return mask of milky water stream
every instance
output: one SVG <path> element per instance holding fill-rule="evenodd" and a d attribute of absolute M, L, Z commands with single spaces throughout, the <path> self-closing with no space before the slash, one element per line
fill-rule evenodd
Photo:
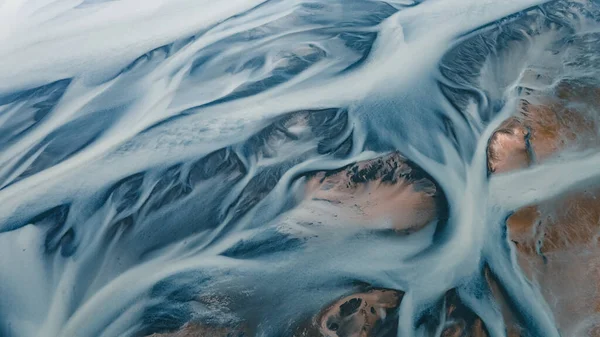
<path fill-rule="evenodd" d="M 559 337 L 553 318 L 538 290 L 524 278 L 508 245 L 504 220 L 514 209 L 548 198 L 576 185 L 598 181 L 599 155 L 576 156 L 568 163 L 554 163 L 490 179 L 487 174 L 486 147 L 494 129 L 515 110 L 524 87 L 543 91 L 554 84 L 526 77 L 528 68 L 559 78 L 594 77 L 597 66 L 592 49 L 570 47 L 577 36 L 598 36 L 600 3 L 580 1 L 508 0 L 269 0 L 115 0 L 0 0 L 0 337 L 140 336 L 199 316 L 223 321 L 236 320 L 236 314 L 189 306 L 189 298 L 199 294 L 231 294 L 237 302 L 238 314 L 258 321 L 258 336 L 288 336 L 296 320 L 319 310 L 323 303 L 341 296 L 355 281 L 405 291 L 399 315 L 399 336 L 435 336 L 424 319 L 449 289 L 456 289 L 463 302 L 482 319 L 491 337 L 506 336 L 504 321 L 481 272 L 485 266 L 495 275 L 533 336 Z M 300 200 L 306 175 L 380 156 L 396 150 L 426 171 L 441 187 L 448 205 L 448 220 L 434 222 L 413 235 L 397 236 L 367 231 L 316 230 L 304 236 L 284 217 Z M 569 62 L 580 57 L 590 62 Z"/>

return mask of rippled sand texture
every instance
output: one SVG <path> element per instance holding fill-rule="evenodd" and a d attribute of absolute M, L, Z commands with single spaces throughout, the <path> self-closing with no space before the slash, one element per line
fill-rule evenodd
<path fill-rule="evenodd" d="M 53 0 L 0 0 L 0 337 L 600 337 L 600 136 L 600 2 L 594 0 Z"/>

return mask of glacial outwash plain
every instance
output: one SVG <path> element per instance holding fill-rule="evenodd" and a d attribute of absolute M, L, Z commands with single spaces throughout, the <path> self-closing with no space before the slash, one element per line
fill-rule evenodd
<path fill-rule="evenodd" d="M 600 0 L 0 0 L 0 337 L 600 337 Z"/>

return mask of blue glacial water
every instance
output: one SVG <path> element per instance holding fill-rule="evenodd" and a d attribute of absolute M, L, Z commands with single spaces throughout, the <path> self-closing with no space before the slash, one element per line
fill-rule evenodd
<path fill-rule="evenodd" d="M 598 78 L 598 44 L 600 5 L 594 1 L 498 0 L 114 0 L 4 0 L 0 4 L 0 337 L 88 337 L 139 336 L 177 327 L 194 317 L 225 323 L 243 318 L 257 322 L 256 336 L 289 336 L 297 319 L 315 312 L 359 282 L 406 292 L 398 313 L 398 336 L 437 336 L 426 320 L 447 291 L 454 289 L 461 299 L 483 321 L 490 336 L 507 336 L 502 315 L 481 272 L 486 267 L 493 273 L 532 336 L 560 337 L 552 315 L 537 289 L 524 278 L 509 247 L 503 221 L 512 210 L 595 177 L 600 158 L 592 156 L 563 165 L 553 164 L 494 179 L 487 175 L 486 145 L 494 129 L 513 112 L 523 89 L 546 90 L 554 84 L 524 76 L 530 68 L 554 78 Z M 396 150 L 428 173 L 443 192 L 448 214 L 414 235 L 396 236 L 374 231 L 312 229 L 309 234 L 291 231 L 285 216 L 297 206 L 308 173 L 333 170 L 357 161 L 375 158 Z M 235 294 L 235 311 L 226 311 L 192 304 L 198 294 Z M 553 177 L 567 173 L 568 178 L 550 186 L 541 176 Z"/>

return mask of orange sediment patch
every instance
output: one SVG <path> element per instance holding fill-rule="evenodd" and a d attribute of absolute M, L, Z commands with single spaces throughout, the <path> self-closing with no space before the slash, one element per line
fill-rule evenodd
<path fill-rule="evenodd" d="M 382 225 L 376 220 L 387 220 L 387 228 L 392 228 L 398 230 L 415 230 L 422 227 L 434 219 L 437 213 L 435 197 L 437 192 L 436 186 L 429 179 L 420 177 L 412 177 L 414 171 L 399 154 L 394 153 L 384 157 L 357 163 L 334 173 L 320 172 L 308 179 L 305 200 L 301 207 L 322 207 L 318 204 L 326 203 L 330 212 L 365 226 Z"/>
<path fill-rule="evenodd" d="M 597 336 L 600 324 L 591 322 L 589 327 L 582 326 L 584 320 L 600 313 L 600 250 L 598 243 L 600 229 L 600 188 L 596 187 L 583 191 L 572 191 L 558 198 L 516 210 L 507 220 L 509 236 L 516 249 L 519 263 L 524 273 L 533 283 L 537 284 L 553 312 L 559 328 L 563 334 L 570 335 L 576 331 L 589 330 L 588 336 Z M 488 150 L 488 166 L 492 173 L 501 173 L 520 169 L 552 159 L 558 159 L 566 151 L 580 151 L 598 147 L 597 122 L 590 112 L 600 101 L 600 91 L 594 88 L 572 87 L 563 83 L 557 90 L 557 97 L 543 98 L 539 104 L 524 104 L 519 114 L 511 118 L 503 124 L 490 140 Z"/>
<path fill-rule="evenodd" d="M 317 316 L 317 324 L 323 336 L 332 337 L 374 337 L 374 332 L 376 324 L 380 323 L 386 319 L 390 311 L 398 308 L 402 297 L 402 293 L 394 290 L 382 289 L 376 289 L 365 292 L 354 294 L 343 298 L 337 301 L 325 309 Z"/>
<path fill-rule="evenodd" d="M 494 133 L 490 140 L 488 147 L 488 167 L 491 172 L 500 173 L 527 167 L 531 161 L 531 159 L 527 151 L 525 140 L 528 133 L 522 123 L 515 118 L 510 118 L 501 125 Z"/>

